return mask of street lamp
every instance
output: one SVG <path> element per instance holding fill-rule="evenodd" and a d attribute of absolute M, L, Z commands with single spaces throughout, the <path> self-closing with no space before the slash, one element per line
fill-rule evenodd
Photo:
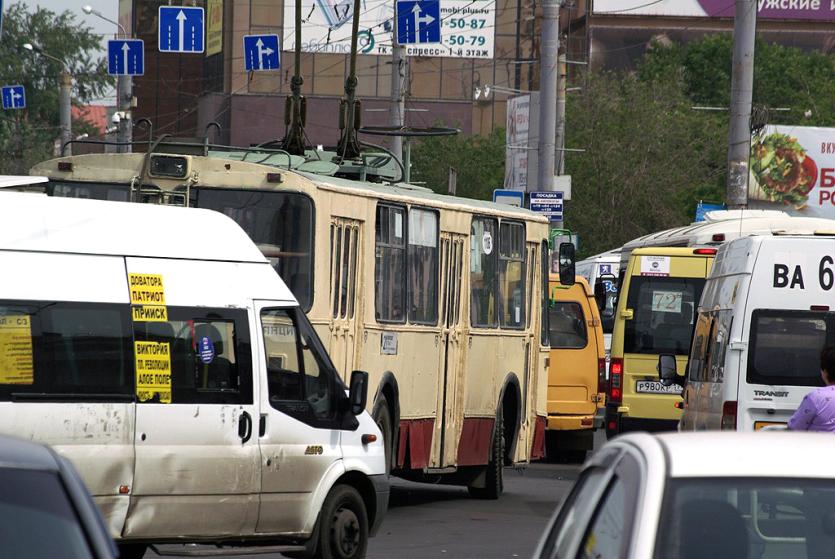
<path fill-rule="evenodd" d="M 72 140 L 71 117 L 71 109 L 72 77 L 70 69 L 66 62 L 46 52 L 39 45 L 32 43 L 23 43 L 23 48 L 61 64 L 61 71 L 59 75 L 59 110 L 61 133 L 61 142 L 62 148 L 67 150 L 67 155 L 71 155 L 72 152 L 71 145 L 66 145 Z"/>
<path fill-rule="evenodd" d="M 130 119 L 130 112 L 132 96 L 132 81 L 131 76 L 125 75 L 117 75 L 117 111 L 124 115 L 117 124 L 118 128 L 117 139 L 117 152 L 122 153 L 129 152 L 132 139 L 132 135 Z M 108 18 L 99 11 L 94 9 L 91 5 L 84 5 L 81 10 L 88 15 L 93 15 L 103 20 L 116 25 L 120 31 L 122 38 L 129 39 L 130 36 L 124 26 L 118 21 Z M 114 35 L 118 39 L 120 35 L 118 33 Z"/>

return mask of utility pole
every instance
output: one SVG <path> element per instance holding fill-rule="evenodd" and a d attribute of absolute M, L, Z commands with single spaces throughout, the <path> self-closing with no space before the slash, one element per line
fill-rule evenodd
<path fill-rule="evenodd" d="M 400 128 L 404 126 L 405 104 L 405 78 L 408 61 L 405 48 L 398 43 L 397 17 L 395 15 L 392 19 L 392 47 L 391 70 L 391 103 L 389 113 L 389 127 L 394 128 Z M 393 135 L 391 139 L 391 150 L 399 160 L 403 162 L 403 140 L 401 136 Z"/>
<path fill-rule="evenodd" d="M 63 69 L 59 75 L 59 110 L 62 146 L 66 146 L 64 155 L 72 155 L 72 145 L 68 143 L 72 140 L 71 117 L 71 103 L 72 77 L 67 69 Z"/>
<path fill-rule="evenodd" d="M 566 54 L 563 52 L 558 55 L 558 75 L 557 90 L 556 113 L 556 133 L 555 140 L 556 148 L 555 152 L 556 164 L 556 175 L 563 175 L 565 168 L 565 136 L 566 94 L 566 89 L 567 69 Z"/>
<path fill-rule="evenodd" d="M 754 59 L 757 9 L 757 0 L 736 0 L 732 70 L 730 118 L 726 203 L 730 209 L 741 209 L 746 207 L 748 186 L 751 130 L 750 126 L 752 103 Z"/>
<path fill-rule="evenodd" d="M 559 11 L 562 0 L 542 0 L 542 7 L 543 11 L 540 62 L 540 94 L 537 189 L 544 191 L 554 191 L 555 159 L 555 149 L 557 114 L 558 51 L 559 45 Z M 553 228 L 562 228 L 562 222 L 551 222 Z"/>

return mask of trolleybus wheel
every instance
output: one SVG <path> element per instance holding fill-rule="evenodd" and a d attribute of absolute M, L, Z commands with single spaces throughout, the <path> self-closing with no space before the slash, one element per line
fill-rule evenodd
<path fill-rule="evenodd" d="M 484 487 L 480 487 L 468 486 L 468 490 L 471 496 L 480 499 L 493 500 L 497 499 L 503 493 L 503 473 L 505 448 L 504 433 L 503 411 L 500 406 L 497 411 L 497 414 L 493 437 L 489 462 L 486 468 L 486 482 Z"/>

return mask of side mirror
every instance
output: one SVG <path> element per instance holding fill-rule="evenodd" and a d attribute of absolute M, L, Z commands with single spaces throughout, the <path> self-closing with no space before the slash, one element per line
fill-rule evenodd
<path fill-rule="evenodd" d="M 662 354 L 659 356 L 658 367 L 660 382 L 665 386 L 670 386 L 676 383 L 677 379 L 677 365 L 675 356 L 670 354 Z"/>
<path fill-rule="evenodd" d="M 572 243 L 564 242 L 559 245 L 558 259 L 559 263 L 559 273 L 560 283 L 564 286 L 570 286 L 575 284 L 575 248 Z"/>
<path fill-rule="evenodd" d="M 366 409 L 368 389 L 368 372 L 356 370 L 352 372 L 350 380 L 349 397 L 350 411 L 355 417 L 361 414 Z"/>

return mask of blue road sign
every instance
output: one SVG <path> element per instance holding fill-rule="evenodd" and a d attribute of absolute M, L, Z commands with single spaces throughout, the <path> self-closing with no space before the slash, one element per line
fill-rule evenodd
<path fill-rule="evenodd" d="M 559 191 L 546 191 L 542 192 L 530 192 L 530 210 L 536 212 L 540 213 L 549 218 L 550 221 L 563 221 L 563 192 Z"/>
<path fill-rule="evenodd" d="M 11 86 L 2 86 L 2 109 L 24 109 L 26 106 L 24 85 L 13 85 Z"/>
<path fill-rule="evenodd" d="M 108 40 L 108 73 L 111 75 L 124 75 L 139 76 L 144 74 L 144 40 Z"/>
<path fill-rule="evenodd" d="M 398 0 L 396 4 L 397 29 L 398 43 L 402 45 L 414 44 L 441 43 L 441 27 L 440 0 Z"/>
<path fill-rule="evenodd" d="M 494 189 L 493 194 L 493 202 L 506 204 L 517 207 L 524 207 L 524 192 L 522 191 L 505 189 Z"/>
<path fill-rule="evenodd" d="M 707 203 L 700 201 L 696 207 L 695 218 L 695 222 L 705 221 L 707 212 L 726 209 L 724 204 Z"/>
<path fill-rule="evenodd" d="M 160 52 L 189 53 L 204 53 L 204 9 L 196 7 L 168 6 L 159 6 L 159 12 L 158 47 Z"/>
<path fill-rule="evenodd" d="M 250 71 L 276 70 L 280 68 L 280 58 L 279 37 L 275 34 L 267 35 L 246 35 L 243 37 L 244 43 L 244 52 L 245 70 Z"/>

